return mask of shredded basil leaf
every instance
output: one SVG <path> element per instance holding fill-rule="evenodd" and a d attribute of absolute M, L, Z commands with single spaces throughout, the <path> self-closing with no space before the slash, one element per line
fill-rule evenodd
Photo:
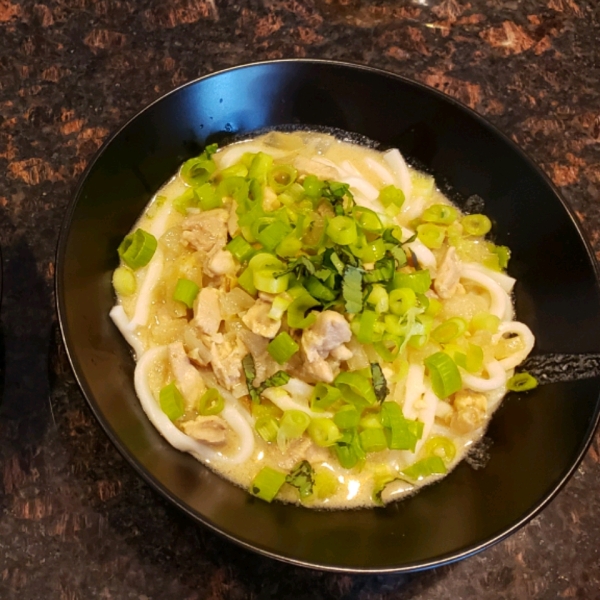
<path fill-rule="evenodd" d="M 286 384 L 290 380 L 290 376 L 286 371 L 279 370 L 273 375 L 267 379 L 257 388 L 258 393 L 262 393 L 265 389 L 273 387 L 279 387 Z"/>
<path fill-rule="evenodd" d="M 351 313 L 359 313 L 362 309 L 363 305 L 362 288 L 362 272 L 358 269 L 350 266 L 345 269 L 342 285 L 342 291 L 345 303 L 346 312 Z"/>
<path fill-rule="evenodd" d="M 256 369 L 254 360 L 252 354 L 248 353 L 242 360 L 242 365 L 247 386 L 250 395 L 253 402 L 259 402 L 259 394 L 253 384 L 256 377 Z"/>
<path fill-rule="evenodd" d="M 304 460 L 291 470 L 286 478 L 286 482 L 299 490 L 300 497 L 304 498 L 312 494 L 314 483 L 314 470 L 308 461 Z"/>
<path fill-rule="evenodd" d="M 370 364 L 372 378 L 375 395 L 377 399 L 380 403 L 383 402 L 389 393 L 389 389 L 387 385 L 387 382 L 379 364 L 375 362 Z"/>

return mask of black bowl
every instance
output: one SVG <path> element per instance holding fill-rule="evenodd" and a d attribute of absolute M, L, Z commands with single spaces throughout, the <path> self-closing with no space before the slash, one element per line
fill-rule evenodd
<path fill-rule="evenodd" d="M 483 549 L 515 531 L 549 502 L 576 468 L 591 439 L 599 417 L 599 379 L 545 385 L 526 395 L 510 395 L 495 415 L 488 432 L 491 443 L 486 467 L 476 470 L 464 462 L 446 478 L 409 499 L 380 509 L 330 512 L 257 500 L 169 445 L 152 426 L 140 407 L 132 386 L 134 363 L 128 346 L 107 316 L 114 300 L 110 281 L 117 262 L 116 248 L 151 197 L 184 160 L 199 152 L 208 141 L 263 128 L 293 125 L 336 128 L 364 135 L 386 146 L 393 146 L 432 172 L 460 199 L 476 194 L 485 199 L 485 210 L 495 223 L 497 242 L 510 246 L 514 254 L 508 271 L 518 279 L 515 295 L 518 318 L 528 324 L 537 337 L 535 354 L 600 352 L 599 288 L 594 258 L 574 218 L 544 175 L 515 145 L 474 112 L 438 92 L 395 75 L 369 68 L 329 62 L 296 60 L 263 63 L 236 68 L 202 78 L 171 93 L 146 108 L 103 146 L 81 179 L 60 236 L 56 278 L 58 307 L 63 336 L 75 374 L 96 417 L 116 446 L 135 469 L 152 486 L 192 518 L 245 547 L 280 560 L 333 571 L 376 572 L 417 570 L 448 563 Z"/>

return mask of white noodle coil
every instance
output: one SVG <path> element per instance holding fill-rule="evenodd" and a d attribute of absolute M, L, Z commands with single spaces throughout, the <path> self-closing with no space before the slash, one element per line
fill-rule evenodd
<path fill-rule="evenodd" d="M 489 276 L 475 269 L 468 267 L 463 267 L 460 274 L 462 279 L 466 279 L 475 283 L 486 290 L 490 297 L 490 305 L 489 312 L 502 320 L 512 319 L 512 307 L 510 298 L 505 290 Z"/>
<path fill-rule="evenodd" d="M 435 276 L 435 272 L 437 268 L 437 262 L 435 257 L 431 250 L 418 239 L 414 239 L 416 240 L 404 245 L 414 253 L 420 266 L 430 269 L 432 277 Z M 408 239 L 414 235 L 414 232 L 405 227 L 402 227 L 402 233 L 404 238 Z"/>
<path fill-rule="evenodd" d="M 497 343 L 501 337 L 507 334 L 514 334 L 519 336 L 523 342 L 523 348 L 508 357 L 499 360 L 500 365 L 506 370 L 513 369 L 523 362 L 533 348 L 535 341 L 534 335 L 528 327 L 523 323 L 515 321 L 510 321 L 499 324 L 498 332 L 492 339 L 492 343 Z"/>
<path fill-rule="evenodd" d="M 326 411 L 322 412 L 314 412 L 309 408 L 307 403 L 297 398 L 294 398 L 284 390 L 280 388 L 268 388 L 261 393 L 265 397 L 283 411 L 291 410 L 295 410 L 303 412 L 312 418 L 323 417 L 333 417 L 332 413 Z"/>
<path fill-rule="evenodd" d="M 423 364 L 410 364 L 406 378 L 405 397 L 403 407 L 403 413 L 405 418 L 413 420 L 416 419 L 418 413 L 417 406 L 425 391 L 424 378 L 425 369 Z"/>
<path fill-rule="evenodd" d="M 163 266 L 163 255 L 161 251 L 157 249 L 152 259 L 148 265 L 137 297 L 133 316 L 130 323 L 130 327 L 134 329 L 139 326 L 145 326 L 148 321 L 152 300 L 152 294 L 162 274 Z"/>
<path fill-rule="evenodd" d="M 478 271 L 494 280 L 506 293 L 510 294 L 514 287 L 516 280 L 508 275 L 488 268 L 481 264 L 475 263 L 464 263 L 464 267 Z"/>
<path fill-rule="evenodd" d="M 109 315 L 125 339 L 134 350 L 136 357 L 138 357 L 142 355 L 144 351 L 144 347 L 142 342 L 133 331 L 131 327 L 130 322 L 124 310 L 123 306 L 119 304 L 114 306 L 109 313 Z"/>
<path fill-rule="evenodd" d="M 239 437 L 239 445 L 236 451 L 231 455 L 226 455 L 190 437 L 178 429 L 161 409 L 150 388 L 148 381 L 148 370 L 154 365 L 157 360 L 166 360 L 169 351 L 165 345 L 148 350 L 140 357 L 137 363 L 134 375 L 134 381 L 135 389 L 143 409 L 151 422 L 160 433 L 171 445 L 180 450 L 191 454 L 200 461 L 207 463 L 218 462 L 226 464 L 240 464 L 249 459 L 253 452 L 255 443 L 253 431 L 245 417 L 241 413 L 241 408 L 235 398 L 225 390 L 219 387 L 218 391 L 222 394 L 225 400 L 225 407 L 220 414 Z"/>
<path fill-rule="evenodd" d="M 503 386 L 506 382 L 507 376 L 504 368 L 498 360 L 492 360 L 484 365 L 484 371 L 488 374 L 487 378 L 473 375 L 461 369 L 461 373 L 462 381 L 465 387 L 476 392 L 486 392 L 494 390 Z"/>
<path fill-rule="evenodd" d="M 405 199 L 404 203 L 405 207 L 410 205 L 412 198 L 412 183 L 409 170 L 404 159 L 398 149 L 393 149 L 384 153 L 383 157 L 384 161 L 388 164 L 395 178 L 397 186 L 403 191 Z"/>

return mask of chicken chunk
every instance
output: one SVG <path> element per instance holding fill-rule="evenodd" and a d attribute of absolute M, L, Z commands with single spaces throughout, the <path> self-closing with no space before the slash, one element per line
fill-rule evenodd
<path fill-rule="evenodd" d="M 306 435 L 298 438 L 291 440 L 287 446 L 284 453 L 278 461 L 278 466 L 282 469 L 289 471 L 299 462 L 306 458 L 306 453 L 312 444 L 311 440 Z"/>
<path fill-rule="evenodd" d="M 196 327 L 206 334 L 212 336 L 217 333 L 223 318 L 219 299 L 220 293 L 217 289 L 211 288 L 203 288 L 198 295 L 194 304 L 194 317 L 193 321 Z"/>
<path fill-rule="evenodd" d="M 185 399 L 186 409 L 188 410 L 192 409 L 199 398 L 206 389 L 204 382 L 200 374 L 192 364 L 186 355 L 182 341 L 171 343 L 168 347 L 171 369 L 175 378 L 177 387 Z"/>
<path fill-rule="evenodd" d="M 438 295 L 443 299 L 449 298 L 455 294 L 459 286 L 460 274 L 459 262 L 455 248 L 451 246 L 447 250 L 440 264 L 438 272 L 433 284 L 433 286 Z"/>
<path fill-rule="evenodd" d="M 196 249 L 209 253 L 215 249 L 221 249 L 227 242 L 229 214 L 227 210 L 220 208 L 202 212 L 200 214 L 187 217 L 182 223 L 183 232 L 182 237 L 186 243 Z"/>
<path fill-rule="evenodd" d="M 228 427 L 226 421 L 222 418 L 218 416 L 198 416 L 196 419 L 182 423 L 182 428 L 185 434 L 201 442 L 213 445 L 221 445 L 227 442 Z"/>
<path fill-rule="evenodd" d="M 232 254 L 226 250 L 216 250 L 210 257 L 205 266 L 205 272 L 210 276 L 216 276 L 230 274 L 234 274 L 237 269 L 237 266 Z"/>
<path fill-rule="evenodd" d="M 271 339 L 277 335 L 281 325 L 281 321 L 273 319 L 268 316 L 271 307 L 271 303 L 259 299 L 242 317 L 243 323 L 254 333 L 263 337 Z"/>
<path fill-rule="evenodd" d="M 352 335 L 350 325 L 342 315 L 334 311 L 330 311 L 326 310 L 318 314 L 315 323 L 304 332 L 302 336 L 301 343 L 306 357 L 309 362 L 327 358 L 330 354 L 345 343 L 350 341 Z"/>
<path fill-rule="evenodd" d="M 235 343 L 226 340 L 218 344 L 214 342 L 211 346 L 211 363 L 215 375 L 220 383 L 229 390 L 231 390 L 240 383 L 242 374 L 242 366 L 241 362 L 243 358 L 248 352 L 246 347 L 238 338 Z"/>
<path fill-rule="evenodd" d="M 483 394 L 467 390 L 456 392 L 453 403 L 456 411 L 451 420 L 451 426 L 458 434 L 466 434 L 480 427 L 484 424 L 487 410 L 487 397 Z"/>

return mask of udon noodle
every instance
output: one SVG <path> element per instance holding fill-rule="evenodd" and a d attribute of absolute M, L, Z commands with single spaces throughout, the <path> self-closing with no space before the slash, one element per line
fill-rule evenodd
<path fill-rule="evenodd" d="M 506 392 L 513 371 L 529 354 L 535 341 L 527 326 L 514 319 L 511 292 L 516 281 L 505 273 L 510 251 L 486 239 L 492 224 L 484 214 L 463 215 L 436 187 L 433 178 L 408 166 L 398 150 L 378 151 L 322 134 L 273 132 L 219 149 L 212 146 L 187 163 L 156 194 L 118 250 L 122 262 L 112 277 L 118 299 L 110 315 L 136 355 L 135 389 L 147 417 L 168 442 L 264 500 L 280 499 L 313 507 L 344 508 L 382 504 L 411 493 L 447 474 L 479 438 Z"/>

